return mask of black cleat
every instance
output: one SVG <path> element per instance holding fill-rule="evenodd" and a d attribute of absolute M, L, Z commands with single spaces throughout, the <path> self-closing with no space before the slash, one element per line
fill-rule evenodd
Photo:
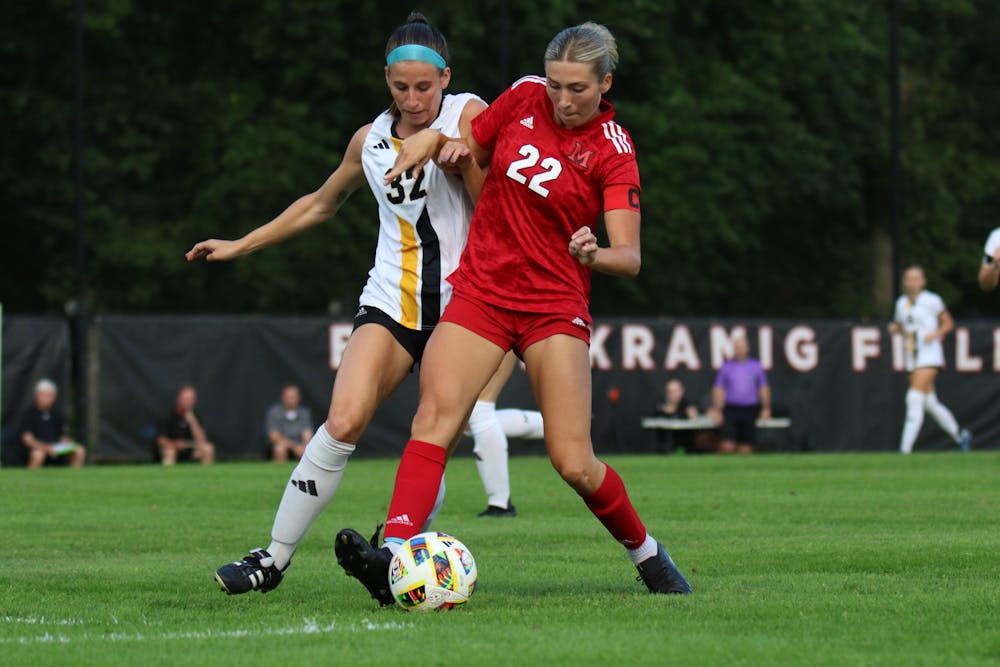
<path fill-rule="evenodd" d="M 379 525 L 371 539 L 366 541 L 356 530 L 345 528 L 338 532 L 335 543 L 335 552 L 338 564 L 343 568 L 346 574 L 355 578 L 363 584 L 373 598 L 382 606 L 392 605 L 395 601 L 389 587 L 389 571 L 392 555 L 388 548 L 377 548 L 379 532 L 382 526 Z"/>
<path fill-rule="evenodd" d="M 508 501 L 506 509 L 493 505 L 488 505 L 486 509 L 477 515 L 479 517 L 512 518 L 517 516 L 517 512 L 513 504 Z"/>
<path fill-rule="evenodd" d="M 240 561 L 227 564 L 218 569 L 214 578 L 224 592 L 230 595 L 246 593 L 255 590 L 265 593 L 277 587 L 281 582 L 288 565 L 283 570 L 279 570 L 274 564 L 274 559 L 266 550 L 259 548 L 253 550 Z"/>
<path fill-rule="evenodd" d="M 643 581 L 651 593 L 658 594 L 691 594 L 693 590 L 691 586 L 679 571 L 664 547 L 658 543 L 658 549 L 656 555 L 647 559 L 638 565 L 639 579 Z"/>

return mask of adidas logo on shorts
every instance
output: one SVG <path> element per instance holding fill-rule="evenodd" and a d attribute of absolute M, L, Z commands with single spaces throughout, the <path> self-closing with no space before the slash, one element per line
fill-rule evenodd
<path fill-rule="evenodd" d="M 576 325 L 583 328 L 590 329 L 589 325 L 583 320 L 579 317 L 574 317 L 572 321 L 571 320 L 572 324 Z"/>

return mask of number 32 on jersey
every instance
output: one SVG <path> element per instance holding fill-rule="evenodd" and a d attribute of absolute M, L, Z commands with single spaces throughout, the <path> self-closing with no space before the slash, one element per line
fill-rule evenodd
<path fill-rule="evenodd" d="M 553 157 L 546 157 L 540 160 L 540 152 L 534 145 L 525 144 L 517 151 L 524 158 L 512 161 L 506 173 L 508 177 L 519 183 L 527 185 L 528 189 L 543 197 L 548 197 L 550 191 L 544 184 L 559 177 L 563 168 L 562 162 Z M 540 166 L 544 171 L 539 172 L 530 177 L 525 176 L 522 171 L 536 166 Z"/>

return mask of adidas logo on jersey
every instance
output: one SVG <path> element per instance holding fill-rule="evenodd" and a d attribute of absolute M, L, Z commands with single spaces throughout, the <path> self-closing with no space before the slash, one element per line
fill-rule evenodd
<path fill-rule="evenodd" d="M 372 147 L 375 149 L 390 149 L 391 147 L 388 142 L 384 139 L 383 139 Z"/>
<path fill-rule="evenodd" d="M 523 119 L 519 122 L 528 129 L 533 129 L 533 116 L 529 116 Z"/>

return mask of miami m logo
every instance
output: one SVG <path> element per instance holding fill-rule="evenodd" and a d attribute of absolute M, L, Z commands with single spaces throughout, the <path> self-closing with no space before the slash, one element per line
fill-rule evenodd
<path fill-rule="evenodd" d="M 576 141 L 573 150 L 567 157 L 567 159 L 583 170 L 586 171 L 589 167 L 589 161 L 596 151 L 592 150 L 583 150 L 583 146 L 580 141 Z"/>

